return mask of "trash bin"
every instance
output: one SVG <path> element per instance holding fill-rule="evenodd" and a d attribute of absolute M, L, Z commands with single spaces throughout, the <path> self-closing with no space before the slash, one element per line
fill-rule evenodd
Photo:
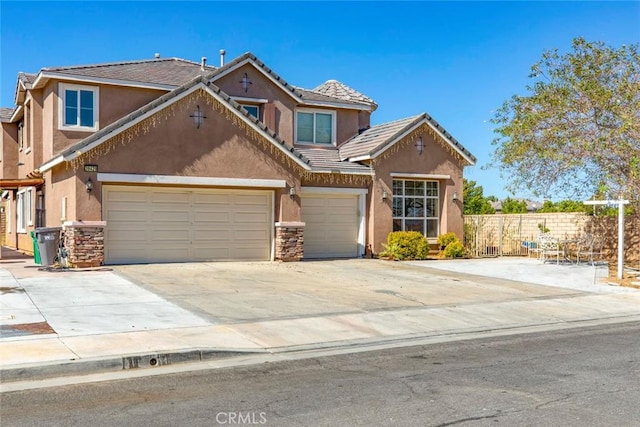
<path fill-rule="evenodd" d="M 40 253 L 38 247 L 38 243 L 34 231 L 30 231 L 30 235 L 32 239 L 34 258 L 34 262 L 37 264 L 41 264 L 41 260 Z"/>
<path fill-rule="evenodd" d="M 43 227 L 35 229 L 35 234 L 38 246 L 41 264 L 46 266 L 53 265 L 56 258 L 60 235 L 61 227 Z"/>

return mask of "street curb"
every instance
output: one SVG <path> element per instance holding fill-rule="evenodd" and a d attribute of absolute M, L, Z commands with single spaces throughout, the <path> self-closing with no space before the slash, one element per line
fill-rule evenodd
<path fill-rule="evenodd" d="M 559 330 L 606 324 L 617 324 L 640 321 L 640 315 L 626 315 L 597 318 L 587 318 L 557 322 L 547 322 L 525 325 L 514 325 L 498 328 L 470 328 L 451 330 L 445 332 L 421 333 L 370 338 L 330 341 L 304 345 L 297 345 L 259 349 L 187 349 L 162 352 L 140 353 L 117 357 L 84 359 L 47 363 L 36 363 L 11 366 L 0 370 L 0 383 L 7 385 L 20 382 L 46 380 L 68 376 L 78 376 L 96 374 L 107 374 L 127 371 L 150 370 L 154 368 L 191 363 L 218 361 L 252 355 L 287 357 L 291 355 L 320 352 L 347 352 L 370 351 L 377 348 L 385 348 L 391 346 L 410 346 L 443 341 L 475 339 L 485 336 L 514 335 L 551 330 Z"/>
<path fill-rule="evenodd" d="M 137 369 L 149 369 L 176 364 L 202 362 L 227 358 L 243 355 L 265 353 L 265 351 L 201 349 L 138 354 L 107 358 L 81 359 L 50 363 L 40 363 L 17 365 L 0 369 L 0 382 L 5 383 L 48 379 L 65 376 L 85 375 L 99 373 L 105 373 Z"/>

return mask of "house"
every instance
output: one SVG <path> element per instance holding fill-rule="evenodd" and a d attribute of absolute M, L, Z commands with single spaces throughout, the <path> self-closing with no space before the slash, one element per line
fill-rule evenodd
<path fill-rule="evenodd" d="M 2 125 L 0 187 L 5 209 L 5 245 L 29 252 L 33 246 L 29 232 L 38 227 L 63 226 L 71 263 L 78 265 L 215 260 L 285 260 L 363 256 L 378 253 L 389 232 L 396 230 L 419 230 L 434 244 L 438 235 L 451 231 L 463 237 L 462 192 L 463 167 L 475 164 L 475 157 L 426 113 L 372 126 L 370 118 L 378 106 L 372 99 L 338 81 L 330 80 L 311 90 L 294 87 L 251 53 L 246 53 L 225 64 L 221 50 L 221 66 L 168 58 L 43 69 L 35 74 L 19 73 L 15 93 L 15 107 L 0 111 Z"/>

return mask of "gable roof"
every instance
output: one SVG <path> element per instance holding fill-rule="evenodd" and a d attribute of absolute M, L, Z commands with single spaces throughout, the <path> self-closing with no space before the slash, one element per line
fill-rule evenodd
<path fill-rule="evenodd" d="M 311 90 L 313 92 L 344 100 L 368 104 L 377 106 L 377 103 L 370 98 L 354 89 L 336 80 L 329 80 L 324 83 Z"/>
<path fill-rule="evenodd" d="M 250 114 L 216 86 L 208 81 L 212 74 L 198 76 L 186 84 L 156 99 L 64 150 L 52 159 L 43 164 L 38 170 L 43 172 L 64 161 L 70 161 L 79 156 L 84 152 L 91 150 L 102 144 L 138 123 L 201 88 L 207 92 L 232 111 L 259 133 L 302 167 L 307 170 L 311 170 L 308 159 L 276 135 L 274 131 L 270 130 L 261 122 Z"/>
<path fill-rule="evenodd" d="M 378 106 L 374 103 L 370 103 L 338 97 L 312 90 L 307 90 L 290 84 L 277 74 L 263 62 L 250 52 L 246 52 L 218 69 L 211 77 L 211 81 L 214 82 L 237 69 L 247 64 L 251 65 L 258 70 L 297 102 L 303 104 L 314 106 L 335 106 L 339 107 L 361 109 L 373 111 Z"/>
<path fill-rule="evenodd" d="M 0 122 L 10 122 L 10 120 L 13 114 L 14 110 L 13 108 L 8 108 L 0 107 Z"/>
<path fill-rule="evenodd" d="M 158 58 L 146 60 L 130 61 L 63 67 L 43 68 L 38 75 L 38 80 L 44 75 L 54 75 L 58 77 L 77 77 L 102 80 L 144 83 L 163 86 L 180 86 L 200 75 L 205 71 L 210 72 L 216 67 L 207 66 L 202 70 L 201 64 L 178 58 Z"/>
<path fill-rule="evenodd" d="M 452 148 L 457 152 L 471 165 L 475 164 L 476 158 L 465 148 L 436 121 L 426 113 L 373 126 L 340 146 L 340 158 L 343 160 L 356 161 L 372 159 L 381 154 L 385 151 L 421 125 L 426 124 L 440 136 Z"/>

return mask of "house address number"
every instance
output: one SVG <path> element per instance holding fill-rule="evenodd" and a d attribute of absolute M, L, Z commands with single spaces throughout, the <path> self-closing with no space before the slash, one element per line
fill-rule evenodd
<path fill-rule="evenodd" d="M 84 165 L 84 171 L 87 172 L 98 172 L 98 165 Z"/>

